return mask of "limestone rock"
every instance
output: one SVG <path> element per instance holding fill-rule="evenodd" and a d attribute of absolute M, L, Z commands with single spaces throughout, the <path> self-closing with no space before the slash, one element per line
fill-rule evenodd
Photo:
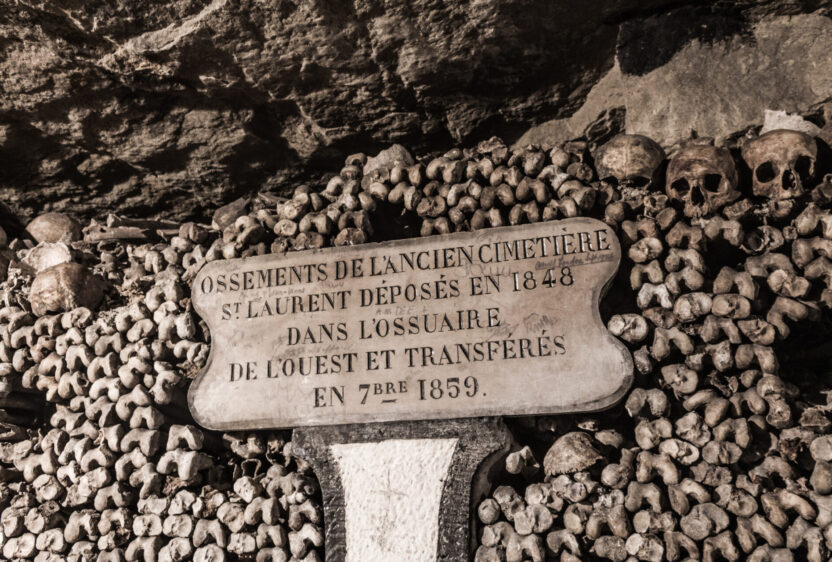
<path fill-rule="evenodd" d="M 82 265 L 75 263 L 63 263 L 48 268 L 38 273 L 31 285 L 29 298 L 34 314 L 40 316 L 52 312 L 68 311 L 78 307 L 96 308 L 103 298 L 104 290 L 103 282 Z"/>
<path fill-rule="evenodd" d="M 802 114 L 832 97 L 832 20 L 827 16 L 829 12 L 787 16 L 782 13 L 785 3 L 760 3 L 754 17 L 745 20 L 736 13 L 715 19 L 707 15 L 709 8 L 688 6 L 624 22 L 619 32 L 618 59 L 602 78 L 592 84 L 581 105 L 575 112 L 543 122 L 526 130 L 514 145 L 521 146 L 531 143 L 556 144 L 583 134 L 592 135 L 608 118 L 607 114 L 612 107 L 621 115 L 618 132 L 645 134 L 666 148 L 691 134 L 729 142 L 733 133 L 759 125 L 768 110 Z M 689 42 L 685 39 L 698 27 L 700 33 L 711 37 Z"/>
<path fill-rule="evenodd" d="M 268 190 L 284 194 L 300 181 L 315 181 L 354 152 L 373 154 L 381 147 L 397 142 L 420 155 L 498 134 L 511 143 L 531 127 L 549 122 L 549 133 L 522 138 L 548 141 L 576 137 L 602 113 L 620 106 L 607 125 L 621 123 L 666 145 L 696 128 L 700 135 L 719 136 L 759 121 L 765 108 L 795 112 L 832 95 L 829 7 L 776 0 L 683 4 L 669 0 L 577 1 L 519 0 L 437 3 L 424 0 L 332 4 L 289 1 L 225 0 L 111 3 L 95 0 L 71 3 L 15 3 L 0 16 L 0 40 L 4 46 L 0 67 L 0 197 L 29 218 L 44 210 L 69 211 L 83 219 L 109 212 L 131 216 L 198 217 L 243 195 Z"/>
<path fill-rule="evenodd" d="M 549 450 L 544 458 L 543 464 L 545 473 L 548 476 L 573 473 L 587 469 L 603 458 L 596 448 L 591 437 L 586 433 L 578 431 L 568 433 L 558 438 Z"/>

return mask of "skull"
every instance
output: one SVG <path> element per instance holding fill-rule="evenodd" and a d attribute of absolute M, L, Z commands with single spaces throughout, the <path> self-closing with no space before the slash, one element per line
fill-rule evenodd
<path fill-rule="evenodd" d="M 766 197 L 771 200 L 778 201 L 794 198 L 804 193 L 804 185 L 814 174 L 817 155 L 817 146 L 814 138 L 802 132 L 787 130 L 773 130 L 762 135 L 743 146 L 742 155 L 752 172 L 754 195 Z"/>
<path fill-rule="evenodd" d="M 681 149 L 670 161 L 667 172 L 666 194 L 672 199 L 684 203 L 684 214 L 688 217 L 703 217 L 715 212 L 738 198 L 741 194 L 737 188 L 738 177 L 733 158 L 727 149 L 706 145 L 688 145 Z"/>
<path fill-rule="evenodd" d="M 647 137 L 641 135 L 619 134 L 601 147 L 595 154 L 595 161 L 599 179 L 607 181 L 613 180 L 618 187 L 637 188 L 649 188 L 654 182 L 657 171 L 666 157 L 662 148 L 654 141 Z"/>

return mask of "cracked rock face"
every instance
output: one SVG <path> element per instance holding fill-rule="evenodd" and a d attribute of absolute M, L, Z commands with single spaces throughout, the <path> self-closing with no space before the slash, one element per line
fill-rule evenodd
<path fill-rule="evenodd" d="M 823 12 L 788 19 L 801 9 L 780 0 L 730 3 L 727 8 L 681 7 L 667 0 L 607 2 L 491 2 L 436 4 L 427 1 L 361 2 L 339 7 L 287 1 L 173 0 L 164 3 L 54 2 L 18 4 L 1 0 L 0 13 L 0 195 L 28 218 L 50 209 L 88 218 L 104 209 L 134 215 L 197 216 L 250 192 L 269 190 L 287 194 L 292 183 L 316 178 L 354 152 L 376 153 L 383 146 L 398 142 L 422 154 L 498 134 L 511 141 L 539 123 L 554 122 L 558 131 L 535 132 L 555 145 L 591 125 L 593 134 L 611 136 L 626 126 L 663 141 L 687 135 L 680 125 L 695 123 L 700 134 L 717 135 L 740 129 L 745 118 L 731 108 L 740 108 L 757 121 L 764 108 L 802 110 L 832 94 L 825 26 L 830 21 Z M 732 99 L 732 82 L 723 75 L 698 72 L 695 60 L 708 48 L 719 56 L 721 69 L 743 68 L 755 83 L 741 85 L 742 92 L 755 92 L 757 104 L 744 101 L 708 115 L 725 115 L 724 121 L 699 124 L 695 115 L 682 115 L 689 104 L 681 93 L 718 92 L 722 99 Z M 635 99 L 647 90 L 675 105 L 675 118 L 656 123 L 638 113 L 638 108 L 655 108 L 651 100 Z M 748 54 L 752 49 L 800 54 L 800 65 L 773 66 L 766 53 Z M 625 100 L 624 107 L 597 117 L 608 105 L 606 96 Z M 808 49 L 794 42 L 795 36 L 818 46 Z M 655 88 L 638 87 L 656 81 L 656 74 L 665 77 Z"/>

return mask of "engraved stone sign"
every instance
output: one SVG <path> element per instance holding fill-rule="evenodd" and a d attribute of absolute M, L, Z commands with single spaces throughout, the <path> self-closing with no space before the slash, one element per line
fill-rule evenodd
<path fill-rule="evenodd" d="M 189 402 L 193 416 L 202 426 L 220 430 L 290 427 L 369 422 L 591 411 L 609 407 L 623 395 L 633 379 L 630 352 L 605 329 L 597 309 L 602 292 L 617 270 L 622 250 L 610 226 L 590 218 L 573 219 L 431 237 L 212 262 L 203 267 L 193 283 L 193 306 L 210 327 L 212 342 L 209 362 L 190 387 Z"/>

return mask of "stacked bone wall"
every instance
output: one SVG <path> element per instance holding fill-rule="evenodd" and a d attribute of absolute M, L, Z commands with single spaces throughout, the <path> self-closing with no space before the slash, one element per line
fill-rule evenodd
<path fill-rule="evenodd" d="M 190 305 L 190 283 L 203 264 L 215 260 L 588 216 L 604 220 L 618 232 L 626 256 L 601 308 L 609 329 L 631 348 L 637 380 L 624 402 L 608 411 L 590 415 L 509 419 L 516 443 L 472 517 L 477 523 L 475 560 L 828 560 L 832 549 L 832 442 L 828 407 L 830 314 L 832 297 L 832 181 L 826 122 L 815 114 L 817 136 L 787 132 L 758 134 L 759 128 L 718 149 L 702 138 L 663 148 L 647 137 L 617 137 L 601 145 L 580 138 L 554 146 L 508 147 L 496 137 L 434 157 L 413 155 L 398 144 L 375 155 L 354 154 L 321 182 L 297 186 L 289 199 L 264 192 L 217 209 L 209 219 L 182 223 L 112 215 L 82 222 L 66 214 L 45 213 L 22 229 L 9 217 L 2 256 L 5 275 L 0 290 L 0 546 L 4 560 L 323 561 L 323 518 L 320 491 L 311 467 L 292 453 L 291 431 L 223 433 L 196 428 L 184 401 L 188 385 L 208 357 L 211 336 Z"/>

